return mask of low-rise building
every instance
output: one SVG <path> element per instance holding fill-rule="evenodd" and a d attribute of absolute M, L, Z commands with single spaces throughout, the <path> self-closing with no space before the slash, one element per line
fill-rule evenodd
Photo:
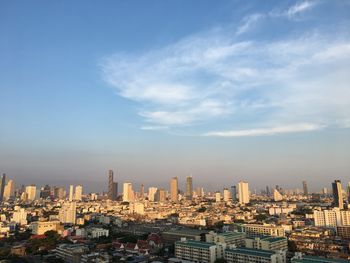
<path fill-rule="evenodd" d="M 38 235 L 42 235 L 46 233 L 44 232 L 51 231 L 55 231 L 59 233 L 63 230 L 63 227 L 61 227 L 60 221 L 34 221 L 36 222 L 32 222 L 30 226 L 31 229 L 33 234 Z"/>
<path fill-rule="evenodd" d="M 245 239 L 245 246 L 248 248 L 252 248 L 266 250 L 275 250 L 273 251 L 280 250 L 288 250 L 288 243 L 287 238 L 283 237 L 275 237 L 268 236 L 264 237 L 260 237 L 250 238 Z"/>
<path fill-rule="evenodd" d="M 245 243 L 245 233 L 241 232 L 233 232 L 216 233 L 212 231 L 209 232 L 209 233 L 205 235 L 206 239 L 206 242 L 211 243 L 224 243 L 228 245 L 230 245 L 243 246 Z"/>
<path fill-rule="evenodd" d="M 285 263 L 286 261 L 286 252 L 284 251 L 279 251 L 263 250 L 251 248 L 229 248 L 231 249 L 226 249 L 225 254 L 225 258 L 227 262 L 228 263 L 245 263 L 249 262 L 268 263 Z"/>

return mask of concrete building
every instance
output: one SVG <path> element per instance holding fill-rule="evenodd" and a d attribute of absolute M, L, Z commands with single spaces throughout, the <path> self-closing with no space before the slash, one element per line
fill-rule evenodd
<path fill-rule="evenodd" d="M 132 188 L 132 184 L 130 183 L 124 183 L 123 186 L 123 201 L 126 202 L 133 202 L 134 200 L 134 193 Z"/>
<path fill-rule="evenodd" d="M 274 200 L 275 202 L 282 201 L 283 199 L 283 197 L 281 193 L 276 189 L 274 189 L 273 196 L 274 196 Z"/>
<path fill-rule="evenodd" d="M 344 263 L 349 262 L 348 260 L 336 259 L 320 257 L 312 256 L 307 256 L 302 254 L 302 253 L 299 252 L 295 254 L 295 256 L 291 259 L 291 263 Z"/>
<path fill-rule="evenodd" d="M 13 213 L 11 221 L 12 221 L 18 224 L 22 225 L 26 225 L 27 223 L 27 211 L 23 208 L 15 207 L 15 211 Z"/>
<path fill-rule="evenodd" d="M 4 193 L 5 186 L 6 182 L 6 174 L 3 174 L 0 179 L 0 202 L 3 201 Z"/>
<path fill-rule="evenodd" d="M 74 198 L 76 201 L 80 201 L 82 200 L 83 188 L 81 185 L 77 185 L 75 188 L 75 194 Z"/>
<path fill-rule="evenodd" d="M 3 200 L 8 200 L 12 197 L 14 196 L 14 182 L 13 180 L 9 180 L 6 185 L 4 189 L 3 198 Z"/>
<path fill-rule="evenodd" d="M 246 204 L 250 202 L 249 191 L 249 186 L 247 182 L 241 181 L 238 184 L 238 191 L 239 203 L 242 204 Z"/>
<path fill-rule="evenodd" d="M 215 191 L 215 202 L 221 202 L 221 192 L 217 191 L 216 193 Z"/>
<path fill-rule="evenodd" d="M 61 227 L 60 221 L 35 221 L 30 224 L 30 229 L 32 229 L 32 233 L 36 235 L 42 235 L 46 233 L 44 232 L 51 231 L 55 231 L 59 233 L 63 230 L 63 227 Z"/>
<path fill-rule="evenodd" d="M 186 179 L 186 199 L 188 200 L 192 200 L 193 194 L 193 180 L 192 176 L 188 176 Z"/>
<path fill-rule="evenodd" d="M 207 243 L 224 243 L 228 245 L 234 245 L 238 247 L 243 246 L 244 246 L 245 242 L 245 237 L 246 237 L 245 233 L 241 232 L 230 232 L 218 233 L 211 231 L 209 233 L 205 235 L 205 239 Z"/>
<path fill-rule="evenodd" d="M 341 182 L 340 180 L 336 180 L 332 183 L 333 197 L 333 204 L 334 206 L 340 208 L 338 209 L 343 209 L 344 207 L 344 203 L 342 193 L 342 187 Z"/>
<path fill-rule="evenodd" d="M 249 238 L 245 239 L 245 247 L 266 250 L 272 250 L 276 251 L 279 250 L 283 250 L 287 251 L 288 249 L 288 242 L 287 238 L 283 237 L 278 237 L 264 236 L 266 237 L 261 237 Z"/>
<path fill-rule="evenodd" d="M 249 262 L 270 263 L 285 263 L 286 261 L 286 252 L 284 251 L 280 251 L 262 250 L 251 248 L 234 248 L 230 249 L 226 249 L 225 254 L 225 258 L 227 262 L 228 263 L 245 263 Z"/>
<path fill-rule="evenodd" d="M 274 225 L 266 224 L 261 225 L 257 224 L 240 224 L 242 225 L 238 225 L 238 229 L 242 232 L 246 233 L 248 237 L 260 237 L 268 235 L 271 236 L 284 237 L 285 235 L 285 231 L 283 227 Z"/>
<path fill-rule="evenodd" d="M 157 188 L 155 187 L 150 187 L 148 191 L 148 200 L 152 202 L 156 201 L 155 200 L 155 195 L 157 191 Z"/>
<path fill-rule="evenodd" d="M 165 202 L 166 200 L 166 193 L 164 189 L 160 188 L 159 190 L 158 188 L 155 194 L 155 202 Z"/>
<path fill-rule="evenodd" d="M 37 198 L 36 193 L 36 186 L 34 185 L 29 185 L 31 186 L 26 186 L 26 190 L 27 198 L 28 201 L 33 201 Z"/>
<path fill-rule="evenodd" d="M 178 179 L 177 177 L 173 177 L 170 182 L 170 200 L 173 202 L 177 202 L 178 200 Z"/>
<path fill-rule="evenodd" d="M 73 201 L 74 193 L 74 186 L 72 185 L 70 185 L 69 190 L 69 201 L 72 202 Z"/>
<path fill-rule="evenodd" d="M 335 208 L 331 210 L 314 210 L 314 218 L 315 226 L 338 227 L 336 226 L 349 226 L 350 224 L 350 210 L 341 210 L 337 208 Z"/>
<path fill-rule="evenodd" d="M 192 262 L 205 263 L 214 263 L 217 258 L 223 258 L 224 256 L 225 244 L 216 244 L 197 241 L 189 240 L 182 240 L 184 241 L 179 241 L 175 243 L 175 254 L 176 258 L 182 259 L 184 260 L 188 260 Z"/>
<path fill-rule="evenodd" d="M 223 191 L 223 201 L 228 202 L 231 197 L 231 193 L 230 192 L 226 187 Z"/>
<path fill-rule="evenodd" d="M 63 203 L 63 204 L 59 212 L 59 221 L 65 224 L 75 224 L 76 220 L 76 203 L 74 202 L 66 202 L 68 203 Z"/>
<path fill-rule="evenodd" d="M 81 263 L 81 256 L 89 251 L 87 246 L 79 244 L 61 244 L 56 247 L 55 252 L 56 257 L 60 258 L 61 259 L 65 262 L 74 263 Z"/>

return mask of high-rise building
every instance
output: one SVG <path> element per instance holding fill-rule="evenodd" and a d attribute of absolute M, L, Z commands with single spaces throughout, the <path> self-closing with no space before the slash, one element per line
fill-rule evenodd
<path fill-rule="evenodd" d="M 170 198 L 172 202 L 177 202 L 178 200 L 178 179 L 177 177 L 173 177 L 171 180 L 170 185 Z"/>
<path fill-rule="evenodd" d="M 61 187 L 54 187 L 54 197 L 60 199 L 66 198 L 65 197 L 65 190 Z"/>
<path fill-rule="evenodd" d="M 81 185 L 77 185 L 75 188 L 75 195 L 74 199 L 78 201 L 81 201 L 82 200 L 83 188 Z"/>
<path fill-rule="evenodd" d="M 307 182 L 305 181 L 302 182 L 303 186 L 303 193 L 306 197 L 308 195 L 308 191 Z"/>
<path fill-rule="evenodd" d="M 348 199 L 348 203 L 350 203 L 350 182 L 348 182 L 347 191 Z"/>
<path fill-rule="evenodd" d="M 123 186 L 123 201 L 128 202 L 133 202 L 134 200 L 134 193 L 132 188 L 132 184 L 130 183 L 124 183 Z"/>
<path fill-rule="evenodd" d="M 155 201 L 158 202 L 165 202 L 166 198 L 166 194 L 164 189 L 160 188 L 162 189 L 157 189 L 155 196 Z"/>
<path fill-rule="evenodd" d="M 186 179 L 186 199 L 188 200 L 192 200 L 193 194 L 193 181 L 192 176 L 188 176 Z"/>
<path fill-rule="evenodd" d="M 274 189 L 273 196 L 274 196 L 274 200 L 275 202 L 282 201 L 283 199 L 283 197 L 281 193 L 276 189 Z"/>
<path fill-rule="evenodd" d="M 46 186 L 42 187 L 40 194 L 40 198 L 46 199 L 47 198 L 51 196 L 51 189 L 49 185 L 44 185 Z"/>
<path fill-rule="evenodd" d="M 114 195 L 113 191 L 114 193 L 113 187 L 114 177 L 113 179 L 114 175 L 113 170 L 109 170 L 108 173 L 108 199 L 110 200 L 114 200 Z"/>
<path fill-rule="evenodd" d="M 141 184 L 140 189 L 140 199 L 143 200 L 144 198 L 145 193 L 144 192 L 144 186 L 145 185 Z"/>
<path fill-rule="evenodd" d="M 237 201 L 237 190 L 236 186 L 231 186 L 231 193 L 232 199 L 233 201 Z"/>
<path fill-rule="evenodd" d="M 74 224 L 75 224 L 76 220 L 76 203 L 74 202 L 66 202 L 65 204 L 64 202 L 59 212 L 59 219 L 61 223 Z"/>
<path fill-rule="evenodd" d="M 37 198 L 36 193 L 36 186 L 34 185 L 28 185 L 30 186 L 26 186 L 26 188 L 27 200 L 32 201 L 36 199 Z"/>
<path fill-rule="evenodd" d="M 155 200 L 155 195 L 157 191 L 157 188 L 155 187 L 150 187 L 148 191 L 148 200 L 152 202 L 156 201 Z"/>
<path fill-rule="evenodd" d="M 222 192 L 219 191 L 215 192 L 215 202 L 221 202 L 221 193 Z"/>
<path fill-rule="evenodd" d="M 250 199 L 249 194 L 249 186 L 247 182 L 241 181 L 238 184 L 238 189 L 239 203 L 241 204 L 245 204 L 249 203 Z"/>
<path fill-rule="evenodd" d="M 266 186 L 266 195 L 269 196 L 270 195 L 270 191 L 269 186 Z"/>
<path fill-rule="evenodd" d="M 0 201 L 2 201 L 4 196 L 4 192 L 6 181 L 6 174 L 4 174 L 1 176 L 0 183 Z"/>
<path fill-rule="evenodd" d="M 226 202 L 228 202 L 231 196 L 230 192 L 226 187 L 223 191 L 223 200 Z"/>
<path fill-rule="evenodd" d="M 74 191 L 74 186 L 72 185 L 70 185 L 69 190 L 69 200 L 70 202 L 73 201 Z"/>
<path fill-rule="evenodd" d="M 14 184 L 13 180 L 9 180 L 6 185 L 4 189 L 3 200 L 7 200 L 14 196 Z"/>
<path fill-rule="evenodd" d="M 336 180 L 332 183 L 333 195 L 333 205 L 342 209 L 344 208 L 344 204 L 343 200 L 342 191 L 341 181 L 340 180 Z"/>

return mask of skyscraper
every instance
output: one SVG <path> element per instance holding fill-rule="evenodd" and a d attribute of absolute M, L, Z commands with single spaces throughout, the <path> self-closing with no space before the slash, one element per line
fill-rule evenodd
<path fill-rule="evenodd" d="M 231 186 L 231 193 L 232 199 L 233 201 L 237 201 L 237 190 L 236 186 Z"/>
<path fill-rule="evenodd" d="M 344 208 L 344 205 L 342 193 L 342 187 L 341 182 L 340 180 L 336 180 L 332 183 L 333 195 L 333 205 L 342 209 Z"/>
<path fill-rule="evenodd" d="M 307 182 L 305 181 L 302 182 L 303 186 L 303 193 L 306 197 L 308 195 L 308 191 Z"/>
<path fill-rule="evenodd" d="M 108 199 L 111 200 L 116 200 L 118 195 L 118 183 L 116 182 L 114 182 L 114 175 L 113 170 L 109 170 L 108 173 Z"/>
<path fill-rule="evenodd" d="M 249 195 L 249 187 L 247 182 L 241 181 L 238 184 L 238 189 L 239 203 L 241 204 L 245 204 L 249 203 L 250 200 Z"/>
<path fill-rule="evenodd" d="M 13 195 L 14 197 L 14 185 L 13 180 L 9 180 L 6 185 L 4 189 L 3 200 L 7 200 L 11 198 Z"/>
<path fill-rule="evenodd" d="M 28 185 L 30 186 L 26 186 L 26 188 L 27 200 L 32 201 L 36 199 L 37 198 L 36 195 L 36 186 L 34 185 Z"/>
<path fill-rule="evenodd" d="M 74 191 L 74 186 L 72 185 L 70 185 L 69 190 L 69 201 L 73 201 Z"/>
<path fill-rule="evenodd" d="M 177 202 L 178 200 L 178 179 L 177 177 L 173 177 L 171 180 L 170 185 L 170 198 L 172 202 Z"/>
<path fill-rule="evenodd" d="M 78 201 L 81 201 L 82 199 L 83 187 L 81 185 L 77 185 L 75 188 L 75 195 L 74 199 Z"/>
<path fill-rule="evenodd" d="M 128 202 L 130 202 L 134 201 L 134 195 L 132 187 L 132 184 L 130 183 L 124 183 L 123 186 L 123 201 Z"/>
<path fill-rule="evenodd" d="M 277 201 L 282 201 L 283 199 L 283 197 L 281 193 L 276 189 L 275 188 L 273 193 L 274 199 L 274 201 L 279 202 Z"/>
<path fill-rule="evenodd" d="M 228 202 L 231 196 L 230 192 L 226 187 L 223 191 L 223 200 L 226 202 Z"/>
<path fill-rule="evenodd" d="M 165 190 L 161 188 L 159 190 L 158 188 L 155 194 L 155 201 L 158 202 L 165 202 L 166 198 Z"/>
<path fill-rule="evenodd" d="M 6 182 L 6 174 L 4 174 L 1 176 L 0 183 L 0 201 L 3 201 L 4 193 L 5 186 Z"/>
<path fill-rule="evenodd" d="M 148 191 L 148 200 L 152 202 L 156 201 L 155 200 L 155 195 L 157 191 L 157 188 L 155 187 L 150 187 Z"/>
<path fill-rule="evenodd" d="M 141 184 L 140 189 L 140 199 L 143 200 L 144 198 L 144 186 L 145 185 Z"/>
<path fill-rule="evenodd" d="M 192 200 L 193 194 L 193 181 L 192 176 L 188 176 L 186 179 L 186 199 L 188 200 Z"/>

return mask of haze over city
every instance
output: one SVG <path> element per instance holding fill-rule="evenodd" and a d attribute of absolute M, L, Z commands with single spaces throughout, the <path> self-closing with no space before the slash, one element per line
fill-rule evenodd
<path fill-rule="evenodd" d="M 82 184 L 87 191 L 106 191 L 107 171 L 112 168 L 117 182 L 133 182 L 136 189 L 141 184 L 167 186 L 171 177 L 178 176 L 181 190 L 184 190 L 186 176 L 193 175 L 193 184 L 214 191 L 242 180 L 248 181 L 251 189 L 260 189 L 277 184 L 287 188 L 301 188 L 301 182 L 307 179 L 310 191 L 319 191 L 336 179 L 349 182 L 350 160 L 350 6 L 349 1 L 314 1 L 105 1 L 103 5 L 93 1 L 9 1 L 0 3 L 0 100 L 0 172 L 5 173 L 18 184 Z"/>

